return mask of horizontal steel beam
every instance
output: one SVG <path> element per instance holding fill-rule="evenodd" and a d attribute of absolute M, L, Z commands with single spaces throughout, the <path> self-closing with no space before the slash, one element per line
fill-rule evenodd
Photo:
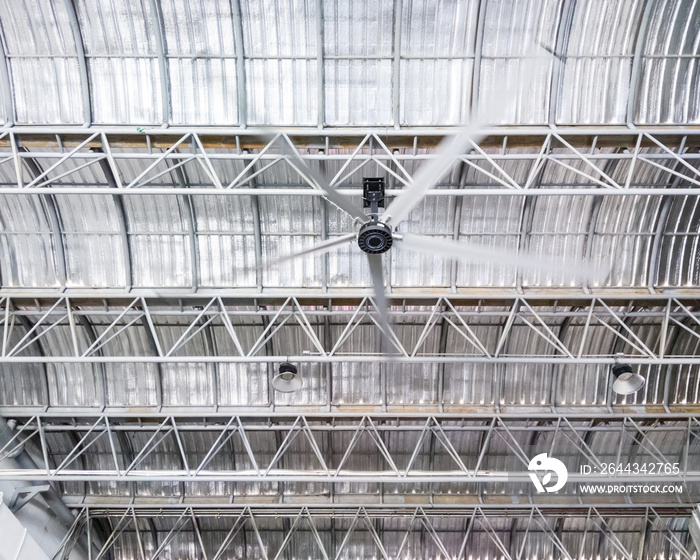
<path fill-rule="evenodd" d="M 292 295 L 303 304 L 312 306 L 341 305 L 359 305 L 365 297 L 373 296 L 372 288 L 328 288 L 326 292 L 319 288 L 263 288 L 262 293 L 251 287 L 199 288 L 193 292 L 191 288 L 164 287 L 160 288 L 92 288 L 68 287 L 64 289 L 36 287 L 6 287 L 0 288 L 0 298 L 7 297 L 18 300 L 22 305 L 35 305 L 37 300 L 44 306 L 53 304 L 57 297 L 69 297 L 86 305 L 105 307 L 127 305 L 135 298 L 146 298 L 148 304 L 158 306 L 178 304 L 189 305 L 200 305 L 215 297 L 221 297 L 226 305 L 256 304 L 260 306 L 281 304 Z M 664 304 L 670 299 L 688 300 L 689 305 L 700 297 L 700 287 L 655 287 L 653 293 L 643 287 L 611 288 L 591 288 L 587 294 L 582 288 L 525 288 L 522 293 L 513 288 L 458 287 L 455 292 L 452 288 L 431 287 L 427 288 L 394 287 L 385 296 L 394 304 L 402 307 L 433 305 L 441 298 L 446 298 L 458 305 L 506 305 L 520 299 L 538 305 L 588 305 L 593 298 L 599 298 L 611 304 L 627 305 L 632 301 L 639 304 L 646 302 Z"/>
<path fill-rule="evenodd" d="M 105 187 L 66 187 L 58 186 L 34 187 L 21 189 L 16 187 L 0 187 L 0 194 L 21 196 L 45 194 L 60 195 L 78 194 L 87 195 L 112 195 L 143 196 L 160 195 L 241 196 L 325 197 L 325 191 L 306 188 L 281 187 L 275 188 L 250 188 L 220 189 L 208 187 L 190 187 L 183 189 L 176 187 L 144 187 L 132 189 Z M 479 188 L 456 189 L 452 188 L 434 189 L 427 191 L 426 196 L 451 196 L 468 197 L 481 196 L 532 197 L 561 196 L 674 196 L 700 196 L 700 187 L 656 188 L 652 187 L 621 189 L 594 186 L 569 188 L 555 187 L 543 187 L 535 189 Z M 341 189 L 344 195 L 360 197 L 363 191 L 356 189 Z M 386 196 L 394 197 L 401 194 L 402 189 L 386 189 Z"/>
<path fill-rule="evenodd" d="M 451 484 L 510 483 L 530 484 L 531 480 L 528 474 L 505 471 L 480 471 L 469 477 L 458 471 L 437 474 L 417 471 L 405 476 L 397 476 L 392 471 L 351 472 L 344 474 L 331 470 L 329 474 L 311 471 L 297 472 L 282 471 L 275 469 L 264 475 L 245 470 L 190 473 L 181 469 L 155 470 L 135 470 L 125 474 L 66 469 L 57 474 L 53 469 L 48 470 L 4 469 L 0 471 L 0 480 L 29 481 L 96 482 L 221 482 L 260 483 L 377 483 L 396 484 L 447 483 Z M 690 471 L 682 475 L 663 475 L 651 477 L 647 475 L 620 475 L 614 478 L 601 475 L 588 475 L 570 474 L 568 479 L 569 483 L 599 485 L 631 485 L 640 487 L 652 484 L 671 485 L 683 485 L 700 482 L 700 471 Z"/>
<path fill-rule="evenodd" d="M 562 430 L 561 423 L 575 419 L 579 422 L 591 424 L 584 430 L 588 433 L 616 431 L 628 420 L 652 418 L 659 421 L 653 428 L 654 433 L 683 431 L 688 421 L 699 417 L 691 413 L 602 413 L 592 412 L 569 415 L 564 413 L 484 413 L 480 414 L 379 412 L 363 413 L 304 413 L 300 416 L 309 422 L 308 427 L 309 432 L 355 432 L 363 419 L 371 420 L 377 432 L 423 432 L 425 421 L 434 420 L 441 424 L 441 430 L 447 433 L 486 432 L 491 431 L 490 422 L 506 423 L 510 432 L 558 433 Z M 222 432 L 225 420 L 240 419 L 245 428 L 258 434 L 273 432 L 289 432 L 294 421 L 301 415 L 288 411 L 224 413 L 192 412 L 188 414 L 177 414 L 171 411 L 147 414 L 136 412 L 126 414 L 117 412 L 95 414 L 83 409 L 82 413 L 38 412 L 30 416 L 43 422 L 42 429 L 44 433 L 88 432 L 92 423 L 109 417 L 111 432 L 154 432 L 162 421 L 173 419 L 178 423 L 177 432 Z M 26 418 L 29 414 L 16 414 L 9 411 L 1 416 L 12 418 Z M 129 421 L 134 418 L 140 419 L 136 424 Z M 70 423 L 60 421 L 70 419 Z M 695 427 L 700 430 L 700 423 Z"/>
<path fill-rule="evenodd" d="M 180 513 L 184 510 L 191 509 L 196 516 L 216 516 L 227 517 L 236 516 L 245 511 L 249 511 L 255 516 L 268 516 L 295 517 L 303 510 L 307 510 L 311 516 L 330 517 L 354 517 L 360 510 L 364 511 L 371 517 L 381 518 L 393 516 L 402 517 L 413 517 L 417 511 L 424 511 L 428 516 L 467 517 L 476 511 L 486 515 L 503 516 L 529 517 L 532 511 L 540 511 L 548 515 L 563 515 L 575 517 L 586 517 L 596 509 L 601 515 L 644 516 L 646 510 L 650 508 L 663 515 L 690 515 L 698 505 L 693 503 L 676 503 L 662 504 L 646 502 L 610 504 L 603 501 L 584 504 L 576 503 L 523 503 L 441 504 L 437 505 L 429 504 L 369 504 L 360 506 L 351 504 L 338 504 L 331 507 L 310 501 L 293 504 L 268 503 L 232 504 L 189 503 L 185 504 L 165 503 L 155 506 L 147 503 L 122 505 L 83 504 L 80 510 L 89 510 L 94 517 L 119 516 L 125 511 L 133 512 L 138 517 L 148 517 L 162 513 L 169 516 Z"/>
<path fill-rule="evenodd" d="M 86 128 L 81 125 L 16 125 L 2 129 L 19 135 L 68 136 L 86 137 L 95 132 L 130 138 L 145 138 L 145 136 L 164 137 L 182 136 L 189 133 L 196 133 L 205 138 L 261 138 L 268 139 L 274 134 L 283 133 L 297 138 L 351 138 L 362 137 L 368 134 L 379 134 L 383 138 L 390 138 L 394 139 L 420 137 L 438 137 L 454 134 L 458 126 L 407 127 L 395 128 L 367 127 L 328 127 L 320 129 L 316 126 L 302 127 L 271 126 L 265 127 L 248 126 L 242 127 L 190 126 L 170 126 L 166 128 L 159 126 L 150 126 L 140 127 L 138 132 L 133 125 L 96 125 Z M 485 127 L 483 132 L 486 136 L 509 137 L 547 136 L 554 133 L 564 136 L 585 137 L 613 137 L 632 138 L 641 133 L 664 136 L 700 136 L 700 126 L 696 124 L 684 125 L 632 126 L 611 125 L 607 126 L 540 126 L 536 125 Z"/>
<path fill-rule="evenodd" d="M 258 161 L 280 161 L 281 155 L 269 152 L 260 154 L 231 152 L 218 152 L 202 154 L 190 152 L 186 149 L 169 153 L 136 151 L 122 151 L 113 153 L 111 159 L 116 162 L 123 160 L 151 160 L 181 162 L 185 157 L 189 161 L 234 161 L 249 162 L 254 159 Z M 439 155 L 432 153 L 398 153 L 392 154 L 384 153 L 359 153 L 351 157 L 355 161 L 359 162 L 382 161 L 399 161 L 426 162 L 437 159 Z M 487 154 L 488 158 L 483 154 L 471 152 L 459 156 L 458 161 L 536 161 L 543 158 L 536 153 L 501 153 Z M 299 154 L 301 159 L 308 162 L 328 161 L 345 162 L 350 158 L 349 154 L 319 152 Z M 605 161 L 623 161 L 635 159 L 635 154 L 627 152 L 605 153 L 586 154 L 586 159 L 590 161 L 600 160 Z M 31 151 L 22 151 L 17 154 L 18 159 L 47 159 L 56 160 L 58 154 L 54 151 L 43 151 L 36 149 Z M 81 152 L 72 155 L 67 159 L 94 162 L 107 159 L 104 153 L 96 151 Z M 573 153 L 551 153 L 546 156 L 547 161 L 579 161 L 581 156 Z M 674 158 L 666 152 L 648 152 L 642 156 L 645 161 L 661 160 L 665 162 Z M 682 154 L 683 161 L 700 160 L 700 153 L 691 152 Z M 0 141 L 0 155 L 11 156 L 11 151 L 2 149 L 2 141 Z M 258 185 L 263 188 L 273 186 L 261 181 Z M 360 188 L 348 192 L 361 192 Z M 66 156 L 61 151 L 58 156 Z M 95 148 L 101 145 L 95 142 Z M 344 193 L 347 189 L 341 189 Z"/>
<path fill-rule="evenodd" d="M 487 358 L 476 356 L 416 356 L 412 357 L 384 355 L 353 355 L 321 356 L 303 355 L 253 356 L 99 356 L 82 357 L 62 356 L 15 356 L 0 358 L 0 363 L 17 364 L 27 363 L 46 364 L 96 364 L 129 363 L 152 364 L 222 363 L 241 364 L 279 364 L 282 360 L 302 364 L 355 363 L 434 364 L 464 363 L 479 364 L 512 364 L 613 365 L 619 360 L 613 355 L 588 358 L 575 358 L 525 355 L 521 357 L 497 357 Z M 700 356 L 666 357 L 660 358 L 624 356 L 624 362 L 631 365 L 700 365 Z"/>
<path fill-rule="evenodd" d="M 371 418 L 379 431 L 415 431 L 417 427 L 406 422 L 424 422 L 432 417 L 441 422 L 451 422 L 450 426 L 444 426 L 445 431 L 482 431 L 488 429 L 485 425 L 495 421 L 519 421 L 523 423 L 519 428 L 516 423 L 512 428 L 531 430 L 533 425 L 544 423 L 551 427 L 538 426 L 538 430 L 547 431 L 560 422 L 575 420 L 584 424 L 622 422 L 626 419 L 639 420 L 656 420 L 666 422 L 677 422 L 698 419 L 698 414 L 691 412 L 665 412 L 659 409 L 639 411 L 578 411 L 556 412 L 552 411 L 500 412 L 390 412 L 382 411 L 360 412 L 356 411 L 322 412 L 305 411 L 302 416 L 311 422 L 310 427 L 311 431 L 345 431 L 355 429 L 355 424 L 365 417 Z M 195 406 L 178 407 L 169 406 L 166 411 L 156 411 L 140 408 L 136 410 L 108 409 L 97 411 L 84 408 L 61 407 L 44 411 L 29 407 L 1 406 L 0 417 L 17 419 L 38 418 L 43 424 L 46 431 L 86 431 L 85 425 L 57 422 L 61 420 L 93 422 L 99 418 L 108 418 L 114 422 L 124 421 L 124 424 L 111 424 L 115 430 L 145 430 L 152 429 L 147 421 L 160 423 L 167 418 L 186 421 L 183 430 L 221 430 L 221 420 L 239 416 L 244 422 L 251 421 L 259 423 L 259 430 L 285 429 L 277 422 L 293 420 L 299 416 L 298 411 L 280 409 L 264 411 L 236 407 L 232 410 L 207 411 Z M 481 421 L 483 425 L 468 425 L 472 421 Z M 673 429 L 656 425 L 657 430 Z M 133 418 L 141 421 L 138 425 L 132 423 Z"/>

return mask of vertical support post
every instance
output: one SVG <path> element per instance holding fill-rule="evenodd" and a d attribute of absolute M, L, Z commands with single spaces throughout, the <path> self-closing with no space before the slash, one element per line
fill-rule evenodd
<path fill-rule="evenodd" d="M 9 133 L 11 147 L 16 175 L 16 179 L 18 188 L 23 189 L 24 187 L 23 168 L 22 159 L 19 152 L 19 146 L 18 141 L 16 135 L 12 132 Z"/>
<path fill-rule="evenodd" d="M 11 298 L 6 296 L 5 301 L 5 306 L 3 328 L 2 347 L 1 356 L 4 357 L 7 355 L 7 347 L 10 335 L 10 314 Z M 12 320 L 14 325 L 14 314 Z"/>
<path fill-rule="evenodd" d="M 89 507 L 85 507 L 86 517 L 86 525 L 87 535 L 88 547 L 87 545 L 88 553 L 88 560 L 92 560 L 92 545 L 91 524 Z"/>
<path fill-rule="evenodd" d="M 68 318 L 72 344 L 75 357 L 80 357 L 81 354 L 79 350 L 79 346 L 77 332 L 75 317 L 74 317 L 72 309 L 72 304 L 69 298 L 67 296 L 64 300 L 66 308 L 66 311 Z"/>

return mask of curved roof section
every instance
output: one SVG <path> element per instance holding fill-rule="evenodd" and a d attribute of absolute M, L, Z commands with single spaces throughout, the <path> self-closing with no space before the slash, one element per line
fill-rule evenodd
<path fill-rule="evenodd" d="M 242 288 L 261 290 L 276 288 L 365 288 L 372 285 L 366 261 L 356 244 L 339 247 L 326 257 L 315 255 L 268 265 L 323 240 L 354 231 L 349 216 L 316 196 L 285 195 L 283 190 L 311 187 L 286 163 L 255 162 L 256 184 L 277 189 L 278 194 L 250 196 L 226 190 L 227 195 L 183 194 L 191 187 L 214 188 L 214 184 L 185 146 L 177 149 L 144 176 L 151 186 L 172 189 L 173 194 L 104 195 L 98 194 L 61 194 L 61 187 L 101 189 L 111 186 L 104 167 L 79 158 L 96 155 L 86 149 L 52 169 L 48 168 L 66 153 L 56 149 L 56 159 L 49 157 L 55 148 L 25 147 L 23 155 L 41 154 L 41 158 L 25 158 L 25 181 L 43 172 L 55 189 L 53 196 L 37 194 L 0 195 L 0 284 L 5 288 L 123 288 L 172 288 L 193 289 Z M 544 272 L 466 261 L 453 266 L 449 258 L 392 250 L 386 265 L 393 289 L 434 288 L 561 288 L 580 292 L 585 288 L 681 288 L 697 285 L 700 267 L 697 225 L 699 212 L 697 195 L 667 197 L 640 195 L 597 197 L 594 192 L 603 171 L 590 173 L 582 159 L 566 164 L 549 158 L 533 188 L 582 188 L 582 195 L 526 197 L 498 195 L 429 196 L 397 227 L 399 231 L 457 240 L 502 250 L 520 251 L 545 260 L 556 259 L 572 265 L 586 261 L 597 273 L 588 280 L 573 272 Z M 669 186 L 692 187 L 692 171 L 685 167 L 674 173 L 671 165 L 660 170 L 639 158 L 630 176 L 630 160 L 606 159 L 609 148 L 594 148 L 600 170 L 607 169 L 613 180 L 660 194 Z M 136 148 L 125 154 L 114 148 L 114 166 L 124 185 L 140 177 L 163 148 L 155 148 L 148 154 Z M 523 185 L 536 163 L 537 148 L 506 148 L 501 165 L 516 180 Z M 437 188 L 487 188 L 499 186 L 493 178 L 472 168 L 454 166 Z M 231 183 L 247 164 L 234 149 L 217 149 L 216 155 L 230 158 L 211 160 L 221 184 Z M 340 186 L 360 191 L 363 176 L 384 176 L 386 171 L 371 160 L 351 174 Z M 17 179 L 8 142 L 0 154 L 8 156 L 0 167 L 0 186 L 16 189 Z M 339 170 L 342 160 L 311 159 L 308 164 L 331 176 Z M 413 174 L 421 162 L 410 158 L 410 150 L 400 149 L 407 172 Z M 361 148 L 360 156 L 372 157 L 371 148 Z M 642 148 L 642 153 L 658 153 L 660 149 Z M 696 158 L 687 167 L 698 167 Z"/>
<path fill-rule="evenodd" d="M 455 313 L 471 314 L 470 329 L 492 356 L 505 336 L 500 356 L 515 359 L 515 363 L 477 363 L 467 359 L 483 355 L 457 328 L 431 329 L 418 346 L 430 307 L 393 307 L 393 331 L 399 343 L 420 359 L 443 355 L 456 358 L 445 364 L 423 361 L 384 364 L 353 362 L 351 355 L 378 355 L 380 349 L 376 325 L 366 316 L 346 336 L 347 318 L 354 310 L 339 303 L 327 308 L 307 305 L 309 327 L 320 340 L 327 329 L 328 349 L 337 346 L 337 357 L 349 356 L 348 361 L 303 364 L 304 386 L 290 395 L 270 389 L 271 370 L 267 363 L 227 363 L 226 357 L 240 356 L 218 309 L 209 308 L 197 331 L 191 325 L 203 307 L 184 300 L 178 304 L 150 301 L 152 333 L 140 311 L 105 301 L 103 308 L 84 304 L 73 310 L 77 321 L 73 327 L 59 308 L 52 317 L 56 324 L 39 324 L 34 318 L 50 311 L 37 303 L 20 305 L 8 345 L 18 357 L 47 357 L 47 363 L 0 364 L 0 409 L 9 412 L 16 409 L 150 411 L 196 407 L 203 411 L 252 409 L 262 411 L 300 406 L 313 411 L 325 406 L 345 412 L 359 405 L 372 409 L 462 412 L 604 412 L 613 406 L 636 411 L 670 409 L 681 412 L 700 403 L 700 365 L 672 363 L 639 366 L 647 382 L 643 390 L 626 398 L 610 391 L 610 366 L 603 363 L 555 364 L 517 359 L 533 357 L 554 358 L 561 353 L 543 337 L 544 333 L 517 319 L 506 333 L 510 308 L 486 303 L 475 305 L 455 304 Z M 666 358 L 697 356 L 700 338 L 691 332 L 694 322 L 673 326 L 665 341 L 657 318 L 648 313 L 663 313 L 663 306 L 614 305 L 614 313 L 631 315 L 624 328 L 630 337 L 622 338 L 617 321 L 606 315 L 587 320 L 588 312 L 576 305 L 537 304 L 534 309 L 566 347 L 586 358 L 610 358 L 620 353 L 632 358 L 645 358 L 644 347 L 654 350 L 664 347 Z M 228 303 L 224 307 L 244 353 L 259 356 L 300 356 L 314 352 L 313 344 L 303 326 L 292 319 L 257 347 L 272 317 L 285 306 L 271 303 L 260 309 Z M 98 342 L 96 363 L 70 363 L 76 351 L 70 332 L 75 331 L 78 355 L 89 355 Z M 158 349 L 174 360 L 157 364 Z M 101 363 L 99 357 L 128 359 Z M 672 305 L 673 314 L 681 309 L 677 303 Z M 27 338 L 32 331 L 39 335 L 36 339 Z"/>
<path fill-rule="evenodd" d="M 0 5 L 4 57 L 0 66 L 0 122 L 11 124 L 255 125 L 316 126 L 445 126 L 461 124 L 479 103 L 526 73 L 536 75 L 536 85 L 528 91 L 519 91 L 512 109 L 498 117 L 498 124 L 660 124 L 700 122 L 700 100 L 696 94 L 700 81 L 700 4 L 682 0 L 645 3 L 639 0 L 573 2 L 512 0 L 458 0 L 440 3 L 423 0 L 404 2 L 398 14 L 389 0 L 362 0 L 340 3 L 329 0 L 285 0 L 271 9 L 261 0 L 191 2 L 180 0 L 133 2 L 126 0 L 78 0 L 74 2 L 21 0 Z M 533 62 L 527 58 L 538 43 L 558 55 Z"/>

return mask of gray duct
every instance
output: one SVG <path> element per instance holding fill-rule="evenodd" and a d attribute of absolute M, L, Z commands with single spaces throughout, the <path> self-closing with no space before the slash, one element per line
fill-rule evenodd
<path fill-rule="evenodd" d="M 63 527 L 68 531 L 75 520 L 75 516 L 62 500 L 58 492 L 51 487 L 40 494 L 59 523 Z M 19 468 L 28 469 L 40 469 L 38 462 L 44 463 L 42 459 L 38 457 L 33 458 L 28 449 L 29 445 L 24 445 L 20 451 L 10 459 L 6 459 L 6 461 L 13 461 Z M 13 430 L 4 418 L 0 417 L 0 448 L 9 443 L 13 436 Z M 87 538 L 84 534 L 79 541 L 79 545 L 85 551 L 87 551 Z M 93 537 L 93 547 L 99 547 L 99 543 Z"/>
<path fill-rule="evenodd" d="M 693 512 L 690 522 L 689 527 L 689 531 L 693 545 L 695 546 L 696 551 L 700 552 L 700 506 L 697 506 Z"/>

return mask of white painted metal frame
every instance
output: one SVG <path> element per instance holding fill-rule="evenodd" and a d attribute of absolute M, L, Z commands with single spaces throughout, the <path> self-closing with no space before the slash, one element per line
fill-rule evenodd
<path fill-rule="evenodd" d="M 587 296 L 564 300 L 530 297 L 475 299 L 457 296 L 432 298 L 426 295 L 412 301 L 407 298 L 395 299 L 388 314 L 394 325 L 411 324 L 423 327 L 414 345 L 408 347 L 393 333 L 394 350 L 388 355 L 345 349 L 343 344 L 360 324 L 380 329 L 372 297 L 355 298 L 353 303 L 346 300 L 272 296 L 256 298 L 254 308 L 247 302 L 218 296 L 205 298 L 190 295 L 178 297 L 179 306 L 164 306 L 162 301 L 142 297 L 102 299 L 103 308 L 94 300 L 66 296 L 29 301 L 25 298 L 0 297 L 0 332 L 2 343 L 0 363 L 200 363 L 215 362 L 238 363 L 277 363 L 287 360 L 304 363 L 392 361 L 414 363 L 497 363 L 614 364 L 619 357 L 614 348 L 590 347 L 587 342 L 591 328 L 604 328 L 630 348 L 623 359 L 630 364 L 700 364 L 700 356 L 673 353 L 670 331 L 700 339 L 700 315 L 695 298 L 656 295 L 629 299 Z M 105 356 L 99 351 L 113 339 L 128 330 L 141 325 L 145 320 L 157 351 L 151 356 Z M 298 356 L 261 355 L 261 350 L 285 328 L 293 325 L 303 331 L 309 350 Z M 190 354 L 187 344 L 201 331 L 219 327 L 229 338 L 237 353 L 210 355 Z M 437 354 L 424 348 L 426 340 L 439 323 L 469 342 L 467 350 Z M 508 343 L 515 326 L 525 327 L 548 344 L 551 351 L 540 355 L 525 355 Z M 46 355 L 29 356 L 24 351 L 58 326 L 70 328 L 71 348 L 47 348 Z M 184 331 L 174 343 L 168 345 L 159 337 L 158 326 L 176 318 Z M 268 319 L 250 348 L 242 347 L 239 329 L 249 328 L 262 316 Z M 77 316 L 105 329 L 85 348 L 78 333 L 83 327 Z M 583 329 L 579 342 L 575 347 L 559 332 L 564 321 L 576 321 Z M 476 331 L 479 325 L 497 326 L 501 331 L 496 346 L 479 337 Z M 325 327 L 326 318 L 341 327 L 341 334 L 329 343 L 317 330 Z M 654 346 L 644 342 L 635 330 L 639 327 L 659 329 L 658 341 Z"/>
<path fill-rule="evenodd" d="M 209 180 L 208 184 L 187 186 L 187 194 L 324 196 L 310 179 L 302 176 L 303 184 L 286 187 L 258 185 L 253 189 L 245 186 L 249 180 L 273 165 L 294 165 L 275 145 L 280 141 L 289 142 L 306 162 L 316 165 L 320 161 L 340 161 L 344 163 L 332 183 L 341 187 L 351 174 L 370 162 L 375 162 L 404 186 L 412 178 L 401 163 L 409 161 L 428 161 L 433 155 L 419 152 L 419 145 L 435 146 L 436 137 L 450 133 L 450 129 L 433 129 L 426 131 L 395 131 L 380 138 L 376 130 L 291 130 L 251 129 L 232 131 L 228 129 L 155 129 L 136 134 L 130 129 L 95 127 L 77 130 L 63 127 L 23 127 L 5 131 L 0 138 L 0 157 L 20 171 L 22 159 L 51 160 L 51 165 L 39 176 L 27 184 L 18 176 L 17 185 L 0 185 L 0 194 L 51 194 L 58 188 L 62 194 L 171 194 L 179 191 L 180 186 L 152 182 L 171 171 L 155 172 L 157 165 L 171 159 L 179 165 L 196 161 Z M 700 185 L 700 171 L 691 163 L 700 158 L 697 148 L 700 131 L 693 127 L 643 128 L 559 128 L 545 129 L 523 127 L 514 129 L 492 129 L 485 144 L 500 146 L 496 153 L 488 153 L 475 143 L 471 152 L 455 158 L 454 164 L 461 162 L 478 172 L 490 186 L 470 185 L 465 188 L 434 188 L 427 196 L 473 196 L 477 195 L 530 196 L 566 195 L 577 196 L 588 194 L 617 196 L 660 194 L 652 188 L 634 185 L 635 173 L 641 162 L 682 178 L 685 185 L 663 189 L 663 195 L 694 195 Z M 72 174 L 103 159 L 106 153 L 117 170 L 121 160 L 140 160 L 150 162 L 146 169 L 128 184 L 106 185 L 89 185 L 69 182 Z M 534 176 L 546 161 L 565 167 L 581 178 L 581 186 L 533 186 Z M 242 162 L 246 169 L 226 186 L 212 164 L 214 160 Z M 527 181 L 521 183 L 504 170 L 500 162 L 509 160 L 533 161 L 533 168 Z M 600 161 L 631 161 L 624 183 L 617 182 L 603 170 Z M 531 153 L 511 153 L 506 149 L 524 144 L 537 149 Z M 628 146 L 614 153 L 596 150 L 601 146 Z M 361 189 L 344 187 L 346 195 L 359 195 Z M 76 166 L 68 170 L 62 169 L 70 158 Z M 400 193 L 400 189 L 388 189 L 387 194 L 392 197 Z M 228 147 L 228 151 L 208 149 L 209 145 L 217 147 Z M 683 170 L 667 165 L 671 159 Z M 41 149 L 45 146 L 58 147 L 60 151 Z M 350 153 L 339 153 L 334 147 L 342 147 Z M 28 147 L 26 151 L 16 150 L 17 145 Z M 654 152 L 641 152 L 646 147 L 654 148 Z M 392 170 L 388 163 L 393 163 L 399 172 Z M 553 152 L 554 147 L 564 148 L 561 152 Z"/>
<path fill-rule="evenodd" d="M 194 553 L 207 560 L 219 560 L 225 556 L 236 539 L 245 538 L 264 560 L 277 560 L 288 557 L 288 547 L 294 539 L 303 539 L 314 556 L 326 560 L 344 558 L 353 535 L 360 530 L 376 548 L 376 555 L 384 560 L 397 560 L 408 555 L 411 536 L 420 535 L 418 555 L 435 548 L 443 558 L 458 560 L 483 557 L 484 538 L 507 560 L 519 560 L 528 543 L 548 549 L 551 557 L 562 559 L 584 558 L 591 548 L 597 550 L 600 560 L 620 558 L 628 560 L 658 557 L 660 545 L 670 558 L 693 559 L 692 546 L 687 545 L 689 531 L 677 522 L 692 515 L 692 505 L 678 505 L 671 509 L 658 506 L 580 506 L 569 508 L 541 505 L 460 506 L 456 508 L 433 508 L 409 506 L 348 506 L 330 509 L 316 506 L 233 506 L 215 509 L 197 506 L 173 505 L 159 509 L 131 505 L 113 507 L 87 506 L 81 509 L 71 530 L 53 558 L 66 557 L 80 535 L 88 533 L 97 520 L 107 524 L 110 531 L 101 550 L 89 559 L 99 560 L 120 547 L 119 539 L 125 532 L 134 536 L 138 546 L 135 557 L 141 560 L 158 560 L 175 552 L 178 548 L 171 548 L 175 536 L 185 540 Z M 213 548 L 205 547 L 200 526 L 210 520 L 225 520 L 229 531 L 217 531 Z M 642 519 L 641 529 L 613 528 L 613 519 Z M 280 530 L 269 532 L 263 529 L 272 519 L 284 521 L 280 542 L 276 537 Z M 462 529 L 445 530 L 441 524 L 444 519 L 458 519 L 464 522 Z M 154 533 L 145 522 L 156 517 L 167 528 Z M 388 529 L 376 523 L 389 516 L 395 519 L 396 528 Z M 506 529 L 494 525 L 504 518 L 510 519 Z M 571 520 L 572 526 L 562 527 L 561 519 Z M 321 526 L 330 519 L 332 524 L 330 531 Z M 338 528 L 342 521 L 346 529 Z"/>
<path fill-rule="evenodd" d="M 25 447 L 38 457 L 39 469 L 0 469 L 0 479 L 36 481 L 86 481 L 143 482 L 148 481 L 313 482 L 334 483 L 338 482 L 480 484 L 497 482 L 529 485 L 528 463 L 533 456 L 544 451 L 569 463 L 569 484 L 684 484 L 683 494 L 693 497 L 693 483 L 700 483 L 700 471 L 691 459 L 700 441 L 700 423 L 694 415 L 650 423 L 631 416 L 617 416 L 597 425 L 595 415 L 573 421 L 566 417 L 515 419 L 496 415 L 478 422 L 452 419 L 437 415 L 386 418 L 367 415 L 321 418 L 302 415 L 238 416 L 201 421 L 169 415 L 154 416 L 134 422 L 102 415 L 81 415 L 81 420 L 67 423 L 49 414 L 38 414 L 21 422 L 12 438 L 0 450 L 0 462 Z M 634 461 L 665 465 L 656 473 L 623 471 L 602 473 L 603 463 L 625 464 Z M 102 438 L 110 445 L 112 466 L 95 466 L 95 461 L 83 461 L 80 457 L 89 456 L 91 447 Z M 217 436 L 203 458 L 192 461 L 195 451 L 187 449 L 185 434 L 201 437 L 205 433 Z M 373 456 L 383 457 L 385 463 L 364 463 L 361 470 L 351 467 L 350 457 L 358 455 L 357 444 L 363 437 Z M 118 434 L 127 436 L 139 433 L 148 440 L 133 458 L 123 455 Z M 297 451 L 304 447 L 315 467 L 296 468 L 283 460 L 292 448 Z M 234 469 L 217 467 L 214 458 L 231 454 L 235 450 L 247 458 L 247 463 Z M 280 443 L 271 458 L 265 460 L 254 441 L 273 434 Z M 465 433 L 475 434 L 481 444 L 470 453 L 459 452 L 454 439 Z M 147 462 L 156 454 L 168 452 L 180 467 L 162 470 Z M 597 453 L 589 441 L 592 435 L 616 438 L 615 446 Z M 680 442 L 671 455 L 658 447 L 660 432 Z M 57 448 L 49 443 L 57 434 L 70 435 L 59 440 L 75 442 L 72 448 Z M 418 457 L 425 457 L 427 447 L 431 456 L 439 451 L 446 461 L 417 461 Z M 508 470 L 496 470 L 489 462 L 495 455 L 502 458 Z M 398 449 L 389 435 L 400 433 L 409 444 Z M 580 471 L 581 463 L 592 467 L 591 473 Z M 678 472 L 665 467 L 676 463 Z M 340 456 L 333 449 L 345 449 Z"/>

